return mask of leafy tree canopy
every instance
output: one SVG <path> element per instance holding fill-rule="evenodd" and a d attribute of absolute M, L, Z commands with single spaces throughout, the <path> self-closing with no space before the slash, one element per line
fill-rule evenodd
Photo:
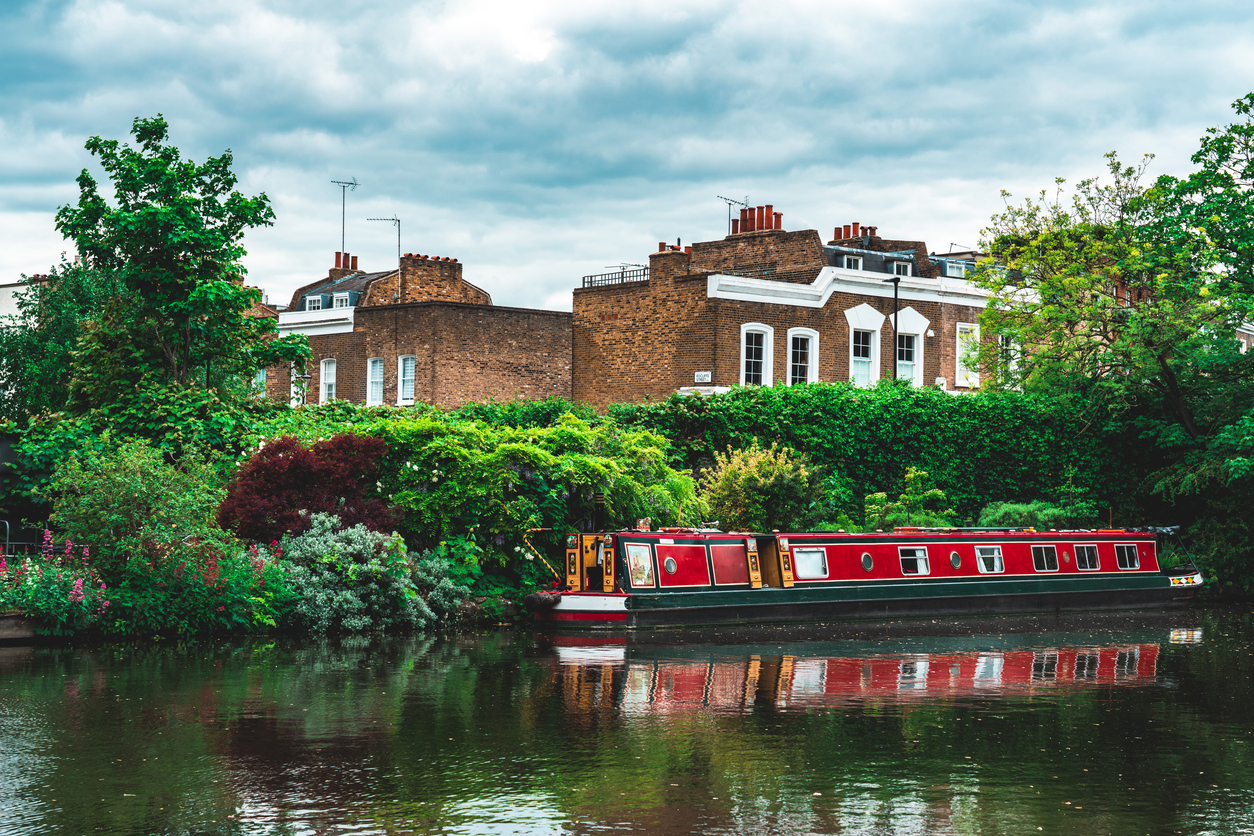
<path fill-rule="evenodd" d="M 73 407 L 79 411 L 164 400 L 177 400 L 191 389 L 237 390 L 261 367 L 289 361 L 303 362 L 310 354 L 305 337 L 277 337 L 274 321 L 253 314 L 261 294 L 243 285 L 242 236 L 247 228 L 272 225 L 274 215 L 267 196 L 248 197 L 237 191 L 230 151 L 199 164 L 183 159 L 178 149 L 166 143 L 169 127 L 160 115 L 151 119 L 137 118 L 131 127 L 137 148 L 93 136 L 86 144 L 113 183 L 114 201 L 106 201 L 87 169 L 78 176 L 80 195 L 76 206 L 61 206 L 56 215 L 56 228 L 73 241 L 91 268 L 116 279 L 123 291 L 86 330 L 75 353 L 70 387 Z"/>
<path fill-rule="evenodd" d="M 115 275 L 64 260 L 45 277 L 23 277 L 27 284 L 16 295 L 18 313 L 0 322 L 0 390 L 6 394 L 0 401 L 0 421 L 24 422 L 28 415 L 64 409 L 69 399 L 68 383 L 65 373 L 78 337 L 87 322 L 99 317 L 102 310 L 122 290 Z"/>

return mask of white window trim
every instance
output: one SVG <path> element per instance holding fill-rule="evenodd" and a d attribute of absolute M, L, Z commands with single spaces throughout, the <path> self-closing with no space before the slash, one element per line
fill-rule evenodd
<path fill-rule="evenodd" d="M 384 360 L 380 357 L 375 357 L 367 359 L 367 379 L 366 406 L 378 406 L 383 404 L 383 380 Z M 378 368 L 380 381 L 379 394 L 377 399 L 373 397 L 373 387 L 372 372 L 374 368 Z"/>
<path fill-rule="evenodd" d="M 1051 544 L 1030 544 L 1029 554 L 1033 562 L 1033 569 L 1035 573 L 1052 573 L 1059 572 L 1061 565 L 1059 561 L 1057 545 Z M 1036 566 L 1035 556 L 1031 551 L 1036 548 L 1049 549 L 1053 549 L 1054 561 L 1054 569 L 1038 569 Z"/>
<path fill-rule="evenodd" d="M 416 395 L 416 355 L 400 355 L 397 359 L 397 404 L 402 406 L 413 405 L 415 401 L 415 398 L 405 399 L 402 397 L 403 389 L 403 364 L 406 359 L 414 359 L 414 387 Z"/>
<path fill-rule="evenodd" d="M 317 311 L 322 309 L 321 304 L 321 295 L 316 294 L 305 297 L 305 311 Z"/>
<path fill-rule="evenodd" d="M 1003 553 L 1000 545 L 993 546 L 976 546 L 975 552 L 976 564 L 978 570 L 980 574 L 1003 574 L 1005 570 Z M 985 568 L 984 564 L 981 559 L 980 549 L 986 549 L 995 550 L 995 553 L 987 556 L 995 559 L 994 569 L 990 570 Z"/>
<path fill-rule="evenodd" d="M 886 319 L 884 315 L 865 302 L 844 312 L 850 330 L 848 341 L 849 378 L 853 382 L 853 334 L 855 330 L 868 331 L 872 334 L 870 375 L 868 385 L 873 387 L 880 378 L 881 330 Z"/>
<path fill-rule="evenodd" d="M 925 357 L 924 346 L 924 338 L 928 331 L 930 322 L 912 307 L 908 306 L 897 311 L 897 323 L 892 323 L 892 314 L 888 318 L 893 331 L 892 350 L 895 359 L 897 350 L 896 335 L 909 336 L 914 336 L 914 368 L 912 378 L 912 384 L 917 387 L 923 387 L 923 378 Z"/>
<path fill-rule="evenodd" d="M 1096 544 L 1076 544 L 1075 558 L 1077 570 L 1084 572 L 1091 572 L 1100 571 L 1100 553 Z M 1091 568 L 1084 568 L 1079 566 L 1078 548 L 1091 548 L 1094 550 L 1097 565 Z"/>
<path fill-rule="evenodd" d="M 911 262 L 905 261 L 894 261 L 893 264 L 894 275 L 904 277 L 912 277 L 913 275 Z M 905 267 L 905 272 L 900 272 L 900 268 Z"/>
<path fill-rule="evenodd" d="M 813 329 L 801 327 L 797 327 L 788 329 L 787 336 L 787 381 L 791 383 L 792 360 L 791 355 L 793 337 L 804 337 L 810 339 L 807 367 L 807 383 L 813 383 L 818 382 L 819 332 Z"/>
<path fill-rule="evenodd" d="M 849 270 L 860 271 L 862 270 L 863 258 L 860 256 L 845 256 L 844 260 L 845 268 Z M 854 262 L 857 266 L 849 266 Z"/>
<path fill-rule="evenodd" d="M 980 384 L 980 375 L 978 367 L 971 369 L 964 364 L 963 359 L 965 352 L 962 342 L 962 337 L 964 330 L 969 330 L 973 335 L 974 345 L 979 346 L 980 334 L 979 325 L 975 323 L 957 322 L 955 336 L 955 370 L 954 383 L 955 387 L 978 388 Z"/>
<path fill-rule="evenodd" d="M 328 377 L 332 386 L 336 385 L 336 358 L 325 358 L 320 363 L 319 385 L 320 393 L 319 403 L 324 404 L 337 396 L 333 394 L 328 398 Z M 330 374 L 328 375 L 328 369 L 330 370 Z"/>
<path fill-rule="evenodd" d="M 930 575 L 930 560 L 926 547 L 899 547 L 899 567 L 903 577 L 924 576 Z M 907 558 L 919 561 L 915 565 L 921 569 L 911 574 L 905 571 L 904 562 Z"/>
<path fill-rule="evenodd" d="M 743 323 L 741 327 L 740 347 L 738 357 L 740 386 L 745 386 L 745 360 L 746 334 L 754 332 L 764 334 L 763 347 L 763 364 L 762 377 L 764 386 L 772 386 L 774 381 L 773 364 L 774 330 L 772 326 L 760 323 Z"/>
<path fill-rule="evenodd" d="M 946 261 L 946 277 L 966 278 L 966 265 L 960 262 L 950 261 Z"/>
<path fill-rule="evenodd" d="M 1116 565 L 1116 569 L 1120 571 L 1132 571 L 1140 569 L 1139 550 L 1135 544 L 1115 544 Z M 1127 567 L 1120 565 L 1119 554 L 1120 548 L 1132 550 L 1134 565 Z"/>
<path fill-rule="evenodd" d="M 350 307 L 350 294 L 347 292 L 333 294 L 333 299 L 332 308 L 343 308 Z"/>

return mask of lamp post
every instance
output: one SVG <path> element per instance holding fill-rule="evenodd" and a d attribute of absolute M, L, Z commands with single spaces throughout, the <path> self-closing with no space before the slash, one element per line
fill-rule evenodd
<path fill-rule="evenodd" d="M 899 298 L 899 287 L 901 276 L 895 273 L 891 278 L 883 280 L 884 283 L 892 283 L 894 288 L 893 305 L 893 314 L 892 318 L 893 326 L 892 346 L 893 366 L 893 379 L 898 380 L 898 320 Z"/>

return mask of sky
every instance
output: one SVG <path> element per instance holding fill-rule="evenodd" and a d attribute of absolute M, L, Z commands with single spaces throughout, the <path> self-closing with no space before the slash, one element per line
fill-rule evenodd
<path fill-rule="evenodd" d="M 459 258 L 466 279 L 490 292 L 497 304 L 567 310 L 580 276 L 646 260 L 659 241 L 703 241 L 727 234 L 727 197 L 776 206 L 787 229 L 818 229 L 826 241 L 838 223 L 876 224 L 884 237 L 926 241 L 932 251 L 974 247 L 1006 190 L 1020 199 L 1054 184 L 1100 174 L 1110 150 L 1132 163 L 1153 152 L 1150 174 L 1185 174 L 1204 130 L 1234 121 L 1230 103 L 1254 89 L 1254 4 L 1246 2 L 1027 2 L 984 0 L 844 2 L 635 0 L 629 3 L 519 1 L 133 0 L 80 2 L 3 0 L 0 30 L 11 33 L 0 56 L 0 284 L 49 270 L 70 247 L 53 228 L 56 209 L 77 199 L 75 178 L 84 167 L 101 176 L 83 145 L 93 135 L 126 141 L 133 118 L 164 114 L 172 143 L 197 162 L 231 149 L 242 192 L 269 195 L 277 222 L 246 234 L 248 279 L 282 303 L 295 288 L 325 275 L 341 242 L 341 189 L 331 181 L 356 179 L 361 185 L 346 195 L 345 246 L 371 272 L 396 265 L 396 229 L 368 218 L 400 218 L 402 251 Z"/>

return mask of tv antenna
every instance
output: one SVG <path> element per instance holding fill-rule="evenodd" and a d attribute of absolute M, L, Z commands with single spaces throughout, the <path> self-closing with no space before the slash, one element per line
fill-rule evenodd
<path fill-rule="evenodd" d="M 342 222 L 341 253 L 345 248 L 345 220 L 346 192 L 349 190 L 355 190 L 359 184 L 354 177 L 350 181 L 332 180 L 332 183 L 341 187 L 342 191 Z"/>
<path fill-rule="evenodd" d="M 728 209 L 728 234 L 731 234 L 732 209 L 733 205 L 738 206 L 745 209 L 749 208 L 749 195 L 745 196 L 743 201 L 718 195 L 717 197 L 727 203 Z"/>
<path fill-rule="evenodd" d="M 368 221 L 387 222 L 395 226 L 397 234 L 397 247 L 398 269 L 400 269 L 401 249 L 401 220 L 394 216 L 390 218 L 367 218 Z"/>

